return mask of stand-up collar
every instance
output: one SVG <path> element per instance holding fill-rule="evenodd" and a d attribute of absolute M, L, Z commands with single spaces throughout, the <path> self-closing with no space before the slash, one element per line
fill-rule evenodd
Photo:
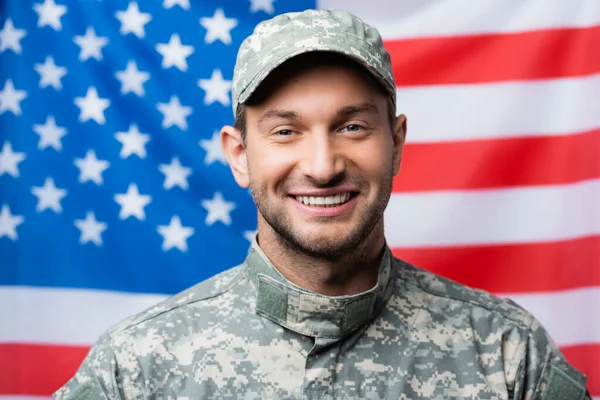
<path fill-rule="evenodd" d="M 257 296 L 256 303 L 256 312 L 286 328 L 307 336 L 329 338 L 337 338 L 345 336 L 373 319 L 382 309 L 392 292 L 391 276 L 391 253 L 387 245 L 382 257 L 378 274 L 378 280 L 375 286 L 367 291 L 352 296 L 325 296 L 300 287 L 287 280 L 273 265 L 259 247 L 255 239 L 246 259 L 245 265 L 248 276 L 256 289 Z"/>

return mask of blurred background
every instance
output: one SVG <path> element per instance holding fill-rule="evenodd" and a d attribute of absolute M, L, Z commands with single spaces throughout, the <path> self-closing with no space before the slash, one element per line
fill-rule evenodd
<path fill-rule="evenodd" d="M 192 0 L 3 0 L 0 4 L 0 400 L 47 398 L 73 374 L 93 342 L 112 324 L 202 280 L 242 262 L 257 224 L 251 195 L 235 184 L 220 148 L 218 132 L 222 125 L 232 124 L 231 81 L 237 48 L 258 22 L 284 12 L 316 8 L 336 8 L 351 11 L 379 29 L 392 56 L 398 92 L 398 112 L 408 115 L 408 137 L 402 166 L 386 215 L 386 238 L 398 257 L 458 281 L 514 300 L 540 318 L 572 364 L 588 375 L 590 392 L 600 400 L 600 2 L 593 0 L 470 1 L 376 0 L 232 0 L 228 1 Z"/>

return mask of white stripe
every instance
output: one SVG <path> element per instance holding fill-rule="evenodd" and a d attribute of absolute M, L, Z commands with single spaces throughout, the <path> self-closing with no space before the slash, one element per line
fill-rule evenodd
<path fill-rule="evenodd" d="M 51 400 L 51 398 L 47 396 L 40 396 L 10 395 L 0 395 L 0 400 Z"/>
<path fill-rule="evenodd" d="M 352 12 L 368 23 L 377 28 L 385 39 L 433 36 L 462 35 L 488 33 L 504 33 L 567 27 L 584 27 L 600 24 L 600 8 L 597 0 L 530 0 L 526 1 L 518 0 L 455 0 L 451 1 L 413 0 L 321 0 L 317 1 L 319 8 L 343 9 Z"/>
<path fill-rule="evenodd" d="M 0 317 L 0 321 L 12 321 L 0 327 L 0 342 L 16 342 L 76 345 L 89 345 L 95 342 L 101 334 L 111 326 L 129 316 L 137 313 L 164 299 L 164 296 L 158 295 L 131 294 L 115 292 L 72 289 L 39 288 L 0 286 Z"/>
<path fill-rule="evenodd" d="M 404 87 L 397 90 L 398 113 L 404 113 L 408 119 L 408 131 L 407 142 L 413 143 L 511 137 L 529 135 L 557 135 L 583 132 L 600 127 L 600 101 L 592 101 L 600 91 L 600 74 L 585 77 L 556 79 L 550 80 L 461 85 L 444 85 L 409 87 Z"/>
<path fill-rule="evenodd" d="M 510 298 L 535 316 L 559 345 L 565 346 L 589 343 L 600 343 L 600 317 L 597 316 L 600 309 L 600 287 L 594 287 L 541 294 L 513 294 L 505 296 Z"/>
<path fill-rule="evenodd" d="M 0 301 L 4 301 L 15 297 L 19 299 L 16 305 L 19 314 L 29 316 L 17 320 L 15 324 L 4 327 L 0 342 L 52 343 L 57 344 L 92 345 L 104 331 L 126 316 L 131 315 L 151 306 L 164 297 L 90 290 L 55 289 L 26 287 L 1 287 L 0 292 Z M 600 287 L 547 294 L 515 295 L 509 296 L 537 317 L 549 331 L 557 343 L 562 346 L 580 343 L 600 343 L 600 319 L 589 317 L 597 314 L 600 304 Z M 6 315 L 0 314 L 0 319 L 5 320 Z"/>
<path fill-rule="evenodd" d="M 454 245 L 501 244 L 564 240 L 600 234 L 600 178 L 573 184 L 490 190 L 446 191 L 415 193 L 393 193 L 385 215 L 386 225 L 386 236 L 390 247 L 422 247 Z"/>

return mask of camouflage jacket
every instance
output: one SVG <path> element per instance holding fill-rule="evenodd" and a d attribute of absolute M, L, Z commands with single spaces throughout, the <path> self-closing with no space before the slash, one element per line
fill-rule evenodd
<path fill-rule="evenodd" d="M 255 243 L 243 264 L 199 284 L 113 327 L 93 346 L 77 373 L 53 398 L 60 400 L 140 399 L 372 399 L 588 399 L 584 376 L 567 363 L 546 332 L 531 315 L 512 303 L 441 278 L 396 259 L 387 248 L 380 264 L 378 283 L 369 291 L 352 296 L 328 297 L 305 290 L 286 280 L 275 268 Z"/>

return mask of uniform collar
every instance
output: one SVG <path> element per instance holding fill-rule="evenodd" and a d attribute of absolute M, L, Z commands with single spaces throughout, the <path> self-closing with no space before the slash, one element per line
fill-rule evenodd
<path fill-rule="evenodd" d="M 273 265 L 260 248 L 255 238 L 245 262 L 246 273 L 256 289 L 256 313 L 284 327 L 306 336 L 326 338 L 340 338 L 363 326 L 379 314 L 392 292 L 391 276 L 391 250 L 386 246 L 380 263 L 377 282 L 375 286 L 367 291 L 358 294 L 347 296 L 325 296 L 300 287 L 287 280 Z"/>

